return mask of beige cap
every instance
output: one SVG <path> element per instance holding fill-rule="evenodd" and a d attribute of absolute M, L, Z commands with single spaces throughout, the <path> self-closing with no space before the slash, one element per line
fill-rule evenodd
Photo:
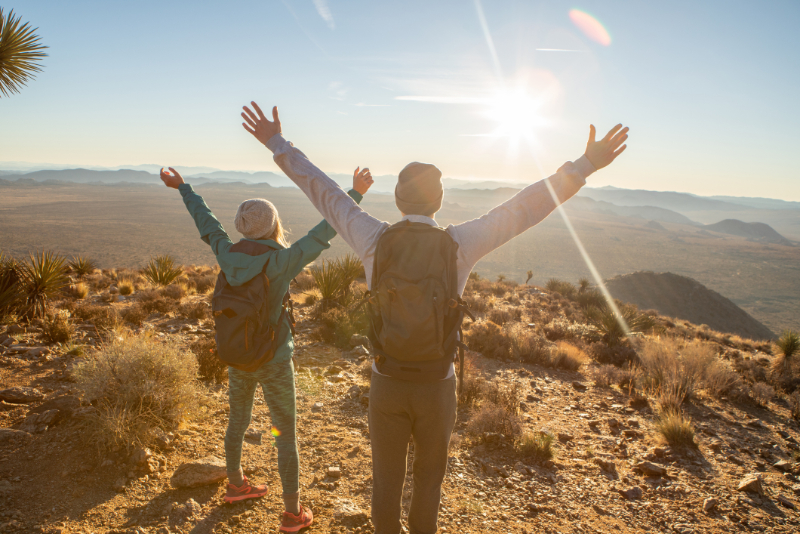
<path fill-rule="evenodd" d="M 246 200 L 240 204 L 235 217 L 235 227 L 245 238 L 252 239 L 267 239 L 273 234 L 277 225 L 278 215 L 277 210 L 273 204 L 267 200 L 258 198 Z"/>
<path fill-rule="evenodd" d="M 405 214 L 432 215 L 441 209 L 443 197 L 442 173 L 435 165 L 424 163 L 412 162 L 401 171 L 398 177 L 398 183 L 395 190 L 396 205 L 401 212 Z"/>

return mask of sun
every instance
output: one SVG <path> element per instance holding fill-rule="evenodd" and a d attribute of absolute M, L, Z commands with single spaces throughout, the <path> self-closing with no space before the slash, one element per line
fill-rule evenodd
<path fill-rule="evenodd" d="M 525 91 L 523 87 L 500 90 L 492 97 L 487 100 L 486 107 L 483 114 L 489 119 L 497 124 L 495 131 L 490 135 L 494 137 L 506 137 L 514 144 L 524 141 L 533 144 L 536 140 L 536 132 L 548 122 L 543 118 L 541 110 L 542 102 Z"/>

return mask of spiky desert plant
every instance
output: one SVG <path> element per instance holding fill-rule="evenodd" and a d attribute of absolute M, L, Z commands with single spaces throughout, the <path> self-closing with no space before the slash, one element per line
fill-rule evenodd
<path fill-rule="evenodd" d="M 23 302 L 20 282 L 21 278 L 20 268 L 15 260 L 0 252 L 0 317 L 12 314 L 16 312 Z"/>
<path fill-rule="evenodd" d="M 605 342 L 610 346 L 617 345 L 631 333 L 645 333 L 657 331 L 661 328 L 659 324 L 653 317 L 638 313 L 635 308 L 626 306 L 619 307 L 620 316 L 616 314 L 610 306 L 606 305 L 599 307 L 590 306 L 585 311 L 587 322 L 592 326 L 602 335 Z"/>
<path fill-rule="evenodd" d="M 526 278 L 525 285 L 527 285 L 532 278 L 533 276 L 533 272 L 532 270 L 528 270 L 526 274 Z"/>
<path fill-rule="evenodd" d="M 76 255 L 68 263 L 70 269 L 80 278 L 92 273 L 96 268 L 96 263 L 92 260 L 80 255 Z"/>
<path fill-rule="evenodd" d="M 523 457 L 530 458 L 536 461 L 543 461 L 550 460 L 554 455 L 553 447 L 555 436 L 551 433 L 547 431 L 539 431 L 535 432 L 524 432 L 516 442 L 516 449 Z"/>
<path fill-rule="evenodd" d="M 62 292 L 69 285 L 69 279 L 67 275 L 64 258 L 51 251 L 43 251 L 36 254 L 31 254 L 29 262 L 22 264 L 22 289 L 25 300 L 25 314 L 29 317 L 42 317 L 48 310 L 50 300 Z"/>
<path fill-rule="evenodd" d="M 793 357 L 800 352 L 800 333 L 790 330 L 785 330 L 776 343 L 778 351 L 778 357 L 774 362 L 775 371 L 786 376 L 790 375 Z"/>
<path fill-rule="evenodd" d="M 31 28 L 28 22 L 21 24 L 21 17 L 15 16 L 13 9 L 6 16 L 0 7 L 0 92 L 7 97 L 14 93 L 18 93 L 27 82 L 35 77 L 35 73 L 41 71 L 40 60 L 48 55 L 42 51 L 48 47 L 40 44 L 40 37 L 33 33 L 39 28 Z"/>
<path fill-rule="evenodd" d="M 689 418 L 679 410 L 673 409 L 668 409 L 660 412 L 655 422 L 655 428 L 670 445 L 677 446 L 694 446 L 694 429 Z"/>
<path fill-rule="evenodd" d="M 567 298 L 572 298 L 575 294 L 577 290 L 574 285 L 569 282 L 561 280 L 554 278 L 552 278 L 547 281 L 546 286 L 547 291 L 556 292 Z"/>
<path fill-rule="evenodd" d="M 143 274 L 148 281 L 155 285 L 166 286 L 170 284 L 182 274 L 182 268 L 175 265 L 174 259 L 168 255 L 164 255 L 149 259 L 147 266 L 143 269 Z"/>
<path fill-rule="evenodd" d="M 320 293 L 320 300 L 323 312 L 336 305 L 338 299 L 341 295 L 343 291 L 344 281 L 343 270 L 338 266 L 337 262 L 322 260 L 321 264 L 310 269 L 314 281 Z"/>

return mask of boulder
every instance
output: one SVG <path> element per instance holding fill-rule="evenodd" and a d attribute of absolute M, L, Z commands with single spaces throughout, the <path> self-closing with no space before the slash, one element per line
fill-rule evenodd
<path fill-rule="evenodd" d="M 171 479 L 171 484 L 177 488 L 190 488 L 219 482 L 227 477 L 226 466 L 225 461 L 218 458 L 212 455 L 204 458 L 185 463 L 178 467 L 175 471 Z"/>
<path fill-rule="evenodd" d="M 59 419 L 60 411 L 56 409 L 52 409 L 41 413 L 28 415 L 20 427 L 20 430 L 31 433 L 43 433 Z"/>
<path fill-rule="evenodd" d="M 0 428 L 0 446 L 8 444 L 18 444 L 28 440 L 32 437 L 31 434 L 25 431 L 6 428 Z"/>
<path fill-rule="evenodd" d="M 13 387 L 0 391 L 0 400 L 10 403 L 17 404 L 25 404 L 42 400 L 44 396 L 38 389 L 27 387 Z"/>
<path fill-rule="evenodd" d="M 791 472 L 793 468 L 793 463 L 785 460 L 781 460 L 772 465 L 774 466 L 773 467 L 783 472 Z"/>
<path fill-rule="evenodd" d="M 357 334 L 352 335 L 349 343 L 351 347 L 359 347 L 357 346 L 369 347 L 370 343 L 368 337 L 363 335 Z"/>
<path fill-rule="evenodd" d="M 48 400 L 36 407 L 31 409 L 28 413 L 31 414 L 38 414 L 54 409 L 59 411 L 59 419 L 60 419 L 72 416 L 81 406 L 80 400 L 77 396 L 71 395 L 63 395 Z"/>
<path fill-rule="evenodd" d="M 745 476 L 739 483 L 737 490 L 746 492 L 751 493 L 763 494 L 763 490 L 762 479 L 759 474 L 752 473 Z"/>

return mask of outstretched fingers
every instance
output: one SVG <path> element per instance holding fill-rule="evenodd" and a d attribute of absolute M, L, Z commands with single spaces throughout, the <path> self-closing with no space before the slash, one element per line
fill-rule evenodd
<path fill-rule="evenodd" d="M 255 130 L 245 123 L 242 123 L 242 125 L 246 131 L 247 131 L 253 135 L 255 136 L 256 134 Z"/>
<path fill-rule="evenodd" d="M 260 120 L 256 113 L 251 110 L 248 106 L 243 106 L 244 113 L 242 115 L 247 114 L 247 116 L 254 122 L 252 123 L 256 123 Z"/>
<path fill-rule="evenodd" d="M 277 105 L 276 107 L 275 105 L 272 110 L 273 121 L 277 123 L 281 123 L 280 122 Z"/>
<path fill-rule="evenodd" d="M 265 116 L 260 108 L 255 101 L 251 101 L 251 105 L 253 106 L 257 113 L 259 118 L 262 120 L 267 120 Z"/>
<path fill-rule="evenodd" d="M 610 130 L 603 139 L 603 141 L 607 141 L 611 139 L 622 127 L 622 124 L 618 124 Z"/>

